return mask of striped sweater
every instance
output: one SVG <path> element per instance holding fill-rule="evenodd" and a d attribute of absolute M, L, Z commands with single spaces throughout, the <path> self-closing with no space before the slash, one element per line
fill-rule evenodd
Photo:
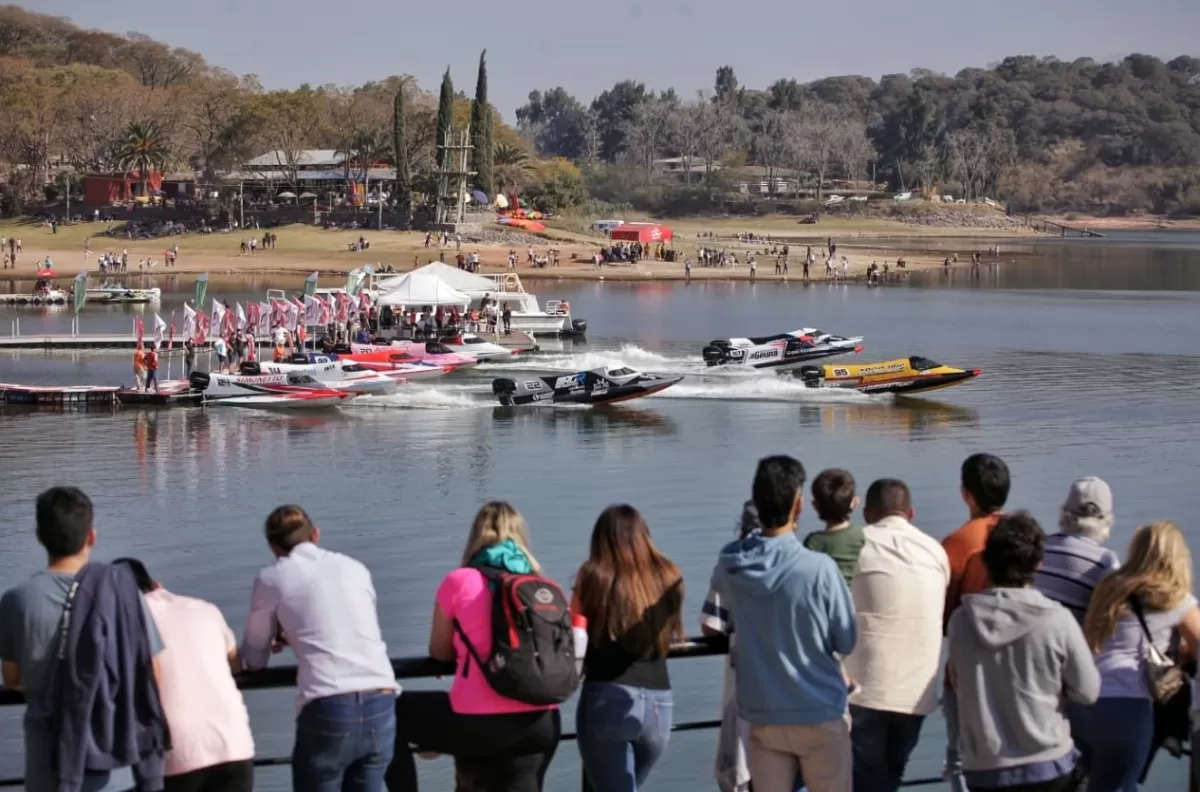
<path fill-rule="evenodd" d="M 1119 559 L 1113 551 L 1091 539 L 1077 534 L 1057 533 L 1046 538 L 1043 564 L 1035 576 L 1034 585 L 1042 593 L 1066 607 L 1082 625 L 1093 590 L 1103 577 L 1119 566 Z"/>

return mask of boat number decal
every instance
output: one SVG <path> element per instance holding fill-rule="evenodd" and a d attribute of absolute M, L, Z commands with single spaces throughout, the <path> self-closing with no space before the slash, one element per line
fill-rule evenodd
<path fill-rule="evenodd" d="M 845 368 L 834 368 L 832 374 L 836 377 L 845 377 L 849 376 L 849 371 Z"/>
<path fill-rule="evenodd" d="M 745 355 L 744 350 L 737 349 L 739 350 L 729 350 L 728 352 L 730 359 L 740 359 Z"/>
<path fill-rule="evenodd" d="M 532 391 L 540 390 L 543 386 L 543 383 L 539 380 L 533 380 L 531 381 L 526 381 L 524 384 L 525 389 Z"/>

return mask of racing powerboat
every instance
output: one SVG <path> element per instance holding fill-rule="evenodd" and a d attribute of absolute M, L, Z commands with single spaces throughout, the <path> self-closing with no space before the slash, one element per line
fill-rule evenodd
<path fill-rule="evenodd" d="M 714 340 L 702 350 L 702 356 L 709 367 L 733 365 L 751 368 L 784 371 L 799 367 L 811 360 L 861 352 L 863 348 L 863 337 L 843 337 L 830 334 L 815 328 L 806 328 L 771 336 Z"/>
<path fill-rule="evenodd" d="M 355 344 L 350 345 L 351 352 L 343 357 L 363 363 L 386 362 L 422 362 L 442 366 L 448 366 L 452 369 L 477 365 L 479 361 L 476 357 L 468 353 L 456 352 L 437 340 L 431 340 L 426 342 L 402 342 L 387 346 Z"/>
<path fill-rule="evenodd" d="M 161 300 L 161 289 L 156 287 L 147 289 L 115 287 L 89 288 L 85 291 L 86 302 L 93 303 L 118 304 L 134 304 L 157 303 Z"/>
<path fill-rule="evenodd" d="M 499 378 L 493 380 L 492 389 L 502 405 L 508 406 L 543 403 L 596 405 L 624 401 L 657 393 L 681 381 L 684 377 L 642 374 L 620 363 L 574 374 L 545 376 L 522 380 Z"/>
<path fill-rule="evenodd" d="M 310 375 L 297 373 L 285 374 L 266 374 L 255 376 L 229 375 L 204 372 L 193 372 L 188 379 L 192 389 L 201 392 L 204 403 L 209 404 L 270 409 L 308 409 L 337 406 L 357 395 L 347 390 L 336 390 L 325 387 Z"/>
<path fill-rule="evenodd" d="M 247 361 L 241 365 L 239 374 L 245 376 L 258 376 L 264 374 L 307 374 L 326 388 L 333 390 L 343 390 L 358 394 L 383 394 L 393 392 L 399 383 L 397 379 L 366 368 L 359 363 L 317 355 L 296 354 L 284 362 L 262 361 Z"/>
<path fill-rule="evenodd" d="M 490 342 L 476 334 L 465 333 L 460 335 L 445 337 L 441 339 L 441 343 L 453 351 L 475 357 L 479 362 L 510 357 L 519 353 L 520 349 L 507 347 Z"/>
<path fill-rule="evenodd" d="M 982 374 L 980 369 L 961 369 L 945 366 L 923 357 L 913 357 L 862 365 L 811 365 L 800 367 L 800 377 L 805 386 L 812 388 L 851 389 L 870 394 L 913 394 L 957 385 Z"/>

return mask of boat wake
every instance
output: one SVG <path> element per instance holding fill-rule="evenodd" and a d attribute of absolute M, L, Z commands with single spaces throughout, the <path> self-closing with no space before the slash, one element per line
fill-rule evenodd
<path fill-rule="evenodd" d="M 389 394 L 361 396 L 346 406 L 350 408 L 399 409 L 456 410 L 477 409 L 495 407 L 495 402 L 490 397 L 490 388 L 483 386 L 445 386 L 435 387 L 406 385 Z"/>
<path fill-rule="evenodd" d="M 761 374 L 751 377 L 691 378 L 647 398 L 652 399 L 697 399 L 735 401 L 833 403 L 860 403 L 874 401 L 873 397 L 852 390 L 807 388 L 800 380 L 789 377 Z"/>
<path fill-rule="evenodd" d="M 479 369 L 480 373 L 505 370 L 528 371 L 557 371 L 572 372 L 585 371 L 618 363 L 649 373 L 694 373 L 703 371 L 707 368 L 701 356 L 672 357 L 660 354 L 640 347 L 634 344 L 626 344 L 617 349 L 570 353 L 554 353 L 517 356 L 509 360 L 484 363 Z"/>

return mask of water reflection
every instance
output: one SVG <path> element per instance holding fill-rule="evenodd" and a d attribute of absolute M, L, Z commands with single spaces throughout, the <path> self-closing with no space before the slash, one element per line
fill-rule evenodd
<path fill-rule="evenodd" d="M 952 404 L 909 397 L 895 397 L 893 401 L 811 404 L 801 405 L 799 416 L 801 425 L 815 427 L 875 433 L 881 430 L 897 435 L 907 433 L 912 440 L 924 439 L 938 430 L 979 426 L 979 414 L 977 410 Z"/>

